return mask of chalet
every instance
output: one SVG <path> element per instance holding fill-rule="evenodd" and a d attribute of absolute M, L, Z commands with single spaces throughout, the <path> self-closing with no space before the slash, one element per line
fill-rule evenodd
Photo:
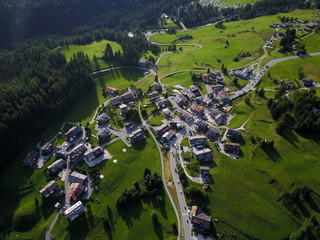
<path fill-rule="evenodd" d="M 71 200 L 75 202 L 81 199 L 85 192 L 87 192 L 88 189 L 83 185 L 79 183 L 72 183 L 69 187 L 69 192 L 67 196 Z"/>
<path fill-rule="evenodd" d="M 311 29 L 312 29 L 316 27 L 319 27 L 320 25 L 318 22 L 311 22 L 313 23 L 309 23 L 304 26 Z"/>
<path fill-rule="evenodd" d="M 313 80 L 311 79 L 304 79 L 300 81 L 304 84 L 304 85 L 308 87 L 313 85 Z"/>
<path fill-rule="evenodd" d="M 207 130 L 209 125 L 204 121 L 200 120 L 196 119 L 198 120 L 195 120 L 194 124 L 195 126 L 195 130 L 198 132 L 203 132 Z"/>
<path fill-rule="evenodd" d="M 273 24 L 269 24 L 269 27 L 273 28 L 277 28 L 278 26 L 278 24 L 277 24 L 271 23 Z"/>
<path fill-rule="evenodd" d="M 144 139 L 145 135 L 143 130 L 140 128 L 138 128 L 138 129 L 132 132 L 129 136 L 131 143 L 134 143 L 143 139 Z"/>
<path fill-rule="evenodd" d="M 124 104 L 122 104 L 119 106 L 120 110 L 120 114 L 123 116 L 127 113 L 129 109 L 128 110 L 128 105 Z"/>
<path fill-rule="evenodd" d="M 211 216 L 210 216 L 203 212 L 200 208 L 196 206 L 192 206 L 191 213 L 190 211 L 191 217 L 191 223 L 192 223 L 194 228 L 198 228 L 202 230 L 209 230 L 211 226 Z"/>
<path fill-rule="evenodd" d="M 218 97 L 218 99 L 219 99 L 223 102 L 228 102 L 229 100 L 227 91 L 223 90 L 222 90 L 217 93 Z"/>
<path fill-rule="evenodd" d="M 79 201 L 77 202 L 65 211 L 65 213 L 70 221 L 72 221 L 78 217 L 83 213 L 85 212 L 85 208 L 81 201 Z"/>
<path fill-rule="evenodd" d="M 102 148 L 98 146 L 98 147 L 95 148 L 90 151 L 84 155 L 84 159 L 89 162 L 91 162 L 99 158 L 103 155 L 104 155 L 104 152 Z M 105 160 L 104 158 L 103 160 Z"/>
<path fill-rule="evenodd" d="M 168 132 L 170 129 L 169 125 L 164 124 L 160 126 L 156 129 L 156 130 L 159 136 L 160 134 L 160 136 L 164 135 L 164 133 Z"/>
<path fill-rule="evenodd" d="M 288 25 L 285 23 L 281 23 L 277 25 L 281 28 L 288 28 Z"/>
<path fill-rule="evenodd" d="M 311 32 L 313 30 L 309 27 L 304 27 L 304 30 L 308 32 Z"/>
<path fill-rule="evenodd" d="M 159 82 L 155 82 L 153 85 L 154 89 L 158 91 L 162 89 L 162 87 L 160 83 Z"/>
<path fill-rule="evenodd" d="M 196 146 L 203 146 L 206 142 L 206 137 L 204 136 L 192 136 L 190 137 L 189 138 L 189 142 L 191 147 Z"/>
<path fill-rule="evenodd" d="M 106 125 L 108 121 L 109 117 L 108 117 L 107 113 L 101 113 L 97 118 L 96 120 L 99 125 Z"/>
<path fill-rule="evenodd" d="M 234 71 L 234 75 L 238 77 L 243 79 L 247 79 L 248 78 L 250 73 L 251 73 L 251 70 L 247 68 L 246 68 L 241 71 L 238 70 Z"/>
<path fill-rule="evenodd" d="M 205 82 L 209 82 L 212 80 L 210 79 L 208 74 L 203 74 L 202 76 L 202 80 Z"/>
<path fill-rule="evenodd" d="M 162 136 L 162 139 L 164 142 L 168 142 L 175 136 L 176 132 L 172 130 L 171 130 L 167 132 Z"/>
<path fill-rule="evenodd" d="M 196 96 L 195 95 L 191 90 L 187 89 L 183 89 L 182 92 L 183 95 L 189 99 L 194 99 Z"/>
<path fill-rule="evenodd" d="M 158 92 L 159 91 L 154 91 L 150 93 L 149 92 L 148 97 L 151 101 L 155 101 L 159 99 Z"/>
<path fill-rule="evenodd" d="M 62 159 L 58 159 L 47 167 L 47 173 L 51 175 L 52 175 L 63 169 L 66 165 L 66 161 Z"/>
<path fill-rule="evenodd" d="M 75 171 L 73 171 L 69 176 L 69 182 L 73 183 L 77 183 L 84 184 L 87 180 L 87 176 L 83 174 L 79 173 Z"/>
<path fill-rule="evenodd" d="M 169 105 L 169 103 L 167 99 L 163 99 L 163 100 L 158 101 L 156 104 L 158 108 L 158 109 L 162 109 L 168 107 Z"/>
<path fill-rule="evenodd" d="M 297 22 L 301 24 L 305 24 L 305 21 L 304 20 L 298 19 Z"/>
<path fill-rule="evenodd" d="M 210 175 L 210 168 L 207 166 L 200 166 L 199 171 L 200 175 L 202 176 L 206 176 Z"/>
<path fill-rule="evenodd" d="M 279 32 L 278 30 L 277 35 L 280 37 L 284 36 L 284 33 L 280 31 Z"/>
<path fill-rule="evenodd" d="M 113 107 L 114 106 L 119 105 L 121 102 L 122 98 L 120 96 L 116 96 L 118 97 L 115 97 L 111 99 L 110 100 L 110 101 Z"/>
<path fill-rule="evenodd" d="M 224 148 L 225 152 L 234 153 L 239 153 L 240 149 L 240 144 L 238 143 L 233 143 L 229 142 L 224 144 Z"/>
<path fill-rule="evenodd" d="M 200 97 L 196 97 L 196 99 L 195 99 L 197 103 L 201 104 L 203 100 L 203 96 L 198 96 Z"/>
<path fill-rule="evenodd" d="M 219 129 L 217 128 L 211 128 L 207 130 L 206 135 L 210 140 L 216 140 L 220 135 Z"/>
<path fill-rule="evenodd" d="M 235 139 L 239 139 L 241 135 L 240 131 L 235 130 L 231 129 L 228 129 L 227 136 L 230 138 Z"/>
<path fill-rule="evenodd" d="M 224 78 L 222 77 L 217 77 L 216 80 L 218 84 L 224 84 Z"/>
<path fill-rule="evenodd" d="M 54 149 L 54 147 L 52 143 L 50 142 L 46 143 L 46 144 L 42 146 L 41 151 L 43 155 L 49 155 Z"/>
<path fill-rule="evenodd" d="M 187 98 L 186 98 L 182 95 L 181 94 L 177 94 L 175 97 L 175 99 L 176 103 L 180 106 L 184 106 L 188 104 L 188 102 Z"/>
<path fill-rule="evenodd" d="M 212 105 L 212 101 L 208 96 L 207 94 L 202 100 L 202 103 L 206 106 L 210 106 L 211 103 Z"/>
<path fill-rule="evenodd" d="M 122 93 L 122 98 L 125 103 L 127 103 L 134 100 L 134 96 L 132 92 L 127 92 L 123 94 Z"/>
<path fill-rule="evenodd" d="M 195 73 L 194 76 L 195 80 L 201 80 L 202 78 L 202 77 L 201 73 Z"/>
<path fill-rule="evenodd" d="M 39 152 L 35 151 L 32 151 L 28 153 L 28 154 L 22 162 L 22 163 L 24 166 L 33 167 L 33 166 L 37 160 L 38 160 L 40 155 Z"/>
<path fill-rule="evenodd" d="M 127 122 L 125 125 L 126 132 L 127 131 L 129 131 L 135 128 L 135 124 L 134 123 L 130 121 L 131 122 Z"/>
<path fill-rule="evenodd" d="M 80 144 L 73 149 L 69 154 L 69 155 L 71 162 L 73 162 L 79 159 L 87 150 L 87 148 L 83 142 L 82 144 Z"/>
<path fill-rule="evenodd" d="M 82 136 L 83 132 L 81 127 L 73 127 L 69 129 L 67 133 L 65 133 L 66 140 L 70 142 L 71 141 L 72 141 L 81 136 Z"/>
<path fill-rule="evenodd" d="M 39 191 L 42 196 L 42 197 L 47 198 L 55 193 L 59 191 L 59 185 L 53 180 L 51 181 L 44 187 Z"/>
<path fill-rule="evenodd" d="M 196 97 L 201 96 L 201 93 L 198 86 L 194 85 L 191 85 L 190 88 L 191 91 Z"/>
<path fill-rule="evenodd" d="M 211 150 L 212 149 L 200 147 L 198 148 L 199 147 L 194 147 L 193 150 L 193 152 L 197 160 L 202 162 L 203 161 L 212 161 L 213 157 L 213 154 Z"/>
<path fill-rule="evenodd" d="M 110 95 L 116 95 L 118 92 L 119 91 L 115 88 L 111 87 L 107 87 L 105 90 L 106 93 Z"/>
<path fill-rule="evenodd" d="M 166 119 L 172 118 L 171 117 L 171 115 L 172 113 L 169 108 L 164 108 L 162 111 L 163 114 Z"/>
<path fill-rule="evenodd" d="M 97 134 L 97 136 L 99 141 L 103 141 L 107 139 L 110 135 L 111 134 L 109 130 L 107 129 L 104 129 L 100 130 Z"/>
<path fill-rule="evenodd" d="M 189 114 L 185 112 L 180 112 L 178 115 L 179 119 L 182 119 L 180 120 L 187 122 L 185 123 L 190 123 L 194 120 L 192 116 Z"/>
<path fill-rule="evenodd" d="M 216 124 L 220 125 L 224 123 L 225 121 L 226 123 L 226 118 L 227 114 L 221 111 L 217 110 L 212 110 L 209 114 L 211 117 L 216 123 Z"/>
<path fill-rule="evenodd" d="M 209 74 L 209 78 L 212 80 L 216 80 L 218 76 L 219 77 L 222 77 L 222 74 L 219 72 L 212 72 Z"/>
<path fill-rule="evenodd" d="M 224 85 L 218 84 L 216 85 L 212 85 L 211 87 L 212 91 L 217 93 L 218 92 L 224 89 Z"/>
<path fill-rule="evenodd" d="M 202 107 L 198 106 L 199 105 L 192 104 L 190 108 L 192 112 L 195 112 L 193 113 L 198 114 L 202 116 L 204 115 L 204 109 Z"/>

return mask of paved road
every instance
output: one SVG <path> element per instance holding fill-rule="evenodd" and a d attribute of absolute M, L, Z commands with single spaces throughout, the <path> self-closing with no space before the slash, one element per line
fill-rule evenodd
<path fill-rule="evenodd" d="M 133 69 L 139 69 L 145 71 L 153 72 L 153 69 L 146 68 L 135 66 L 117 66 L 119 67 L 114 67 L 103 69 L 96 71 L 95 71 L 90 74 L 94 75 L 100 73 L 109 71 L 117 69 L 122 69 L 126 68 Z"/>
<path fill-rule="evenodd" d="M 53 239 L 51 237 L 51 232 L 57 220 L 60 215 L 60 211 L 58 211 L 54 218 L 51 222 L 49 227 L 45 233 L 45 240 L 49 240 Z"/>

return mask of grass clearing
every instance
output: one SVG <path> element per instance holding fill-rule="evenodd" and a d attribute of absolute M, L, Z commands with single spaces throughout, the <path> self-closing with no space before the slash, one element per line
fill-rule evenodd
<path fill-rule="evenodd" d="M 150 118 L 148 122 L 153 126 L 158 126 L 163 124 L 165 119 L 162 114 L 163 113 L 159 112 L 157 114 Z"/>

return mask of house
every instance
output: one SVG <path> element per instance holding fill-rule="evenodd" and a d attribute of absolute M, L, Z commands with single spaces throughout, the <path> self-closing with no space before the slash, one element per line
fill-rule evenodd
<path fill-rule="evenodd" d="M 239 139 L 241 135 L 240 131 L 234 130 L 232 129 L 228 129 L 227 136 L 230 138 L 239 140 L 237 139 Z"/>
<path fill-rule="evenodd" d="M 34 151 L 29 152 L 27 156 L 26 156 L 22 162 L 23 166 L 33 167 L 33 166 L 37 160 L 38 160 L 40 155 L 39 152 L 32 150 Z"/>
<path fill-rule="evenodd" d="M 70 221 L 72 221 L 78 217 L 84 212 L 85 212 L 85 210 L 84 206 L 81 201 L 79 201 L 77 202 L 65 211 L 65 213 Z"/>
<path fill-rule="evenodd" d="M 163 134 L 162 139 L 164 142 L 168 142 L 175 136 L 176 132 L 172 130 L 169 130 L 169 131 Z"/>
<path fill-rule="evenodd" d="M 54 147 L 52 143 L 51 142 L 47 142 L 46 144 L 42 146 L 41 151 L 43 155 L 48 155 L 53 151 Z"/>
<path fill-rule="evenodd" d="M 304 30 L 308 32 L 311 32 L 313 30 L 311 28 L 307 27 L 305 27 Z"/>
<path fill-rule="evenodd" d="M 207 94 L 202 100 L 202 102 L 205 106 L 209 107 L 207 106 L 211 106 L 209 105 L 212 104 L 212 101 L 208 96 Z"/>
<path fill-rule="evenodd" d="M 159 136 L 161 136 L 165 133 L 169 131 L 170 129 L 169 125 L 164 124 L 160 126 L 156 129 L 156 130 Z"/>
<path fill-rule="evenodd" d="M 201 73 L 195 73 L 194 75 L 194 79 L 197 80 L 201 80 L 202 78 L 202 77 Z"/>
<path fill-rule="evenodd" d="M 234 71 L 234 75 L 238 77 L 243 79 L 247 79 L 249 75 L 251 72 L 251 70 L 247 68 L 246 68 L 241 71 L 238 70 Z"/>
<path fill-rule="evenodd" d="M 211 72 L 209 75 L 209 79 L 214 80 L 218 79 L 216 78 L 218 77 L 222 77 L 222 74 L 219 72 Z"/>
<path fill-rule="evenodd" d="M 201 93 L 198 86 L 194 85 L 191 85 L 190 88 L 191 91 L 196 97 L 201 96 Z"/>
<path fill-rule="evenodd" d="M 158 91 L 154 91 L 148 94 L 148 98 L 152 101 L 154 101 L 158 100 L 159 96 L 158 98 Z"/>
<path fill-rule="evenodd" d="M 201 210 L 202 209 L 196 206 L 192 206 L 191 213 L 190 211 L 191 217 L 191 223 L 192 223 L 194 228 L 198 228 L 202 230 L 209 230 L 211 226 L 211 216 L 208 215 Z"/>
<path fill-rule="evenodd" d="M 316 27 L 319 27 L 320 25 L 318 22 L 311 22 L 313 23 L 309 23 L 304 26 L 311 29 L 312 29 Z"/>
<path fill-rule="evenodd" d="M 169 123 L 170 129 L 178 130 L 181 129 L 181 123 L 178 121 L 170 121 Z"/>
<path fill-rule="evenodd" d="M 103 113 L 99 115 L 96 120 L 97 121 L 99 125 L 106 125 L 108 121 L 109 117 L 108 117 L 107 113 Z"/>
<path fill-rule="evenodd" d="M 189 140 L 190 146 L 200 146 L 205 144 L 206 142 L 206 137 L 204 136 L 191 136 L 193 137 L 189 137 Z"/>
<path fill-rule="evenodd" d="M 202 116 L 204 115 L 204 109 L 201 107 L 197 105 L 193 104 L 192 104 L 190 108 L 192 112 L 193 112 Z"/>
<path fill-rule="evenodd" d="M 175 99 L 176 103 L 180 106 L 184 106 L 188 104 L 188 102 L 187 98 L 180 94 L 177 94 L 175 97 Z"/>
<path fill-rule="evenodd" d="M 218 84 L 224 84 L 224 78 L 222 77 L 217 77 L 216 80 Z"/>
<path fill-rule="evenodd" d="M 208 74 L 203 74 L 202 76 L 202 80 L 205 82 L 209 82 L 212 80 L 210 79 Z"/>
<path fill-rule="evenodd" d="M 123 94 L 122 93 L 122 98 L 125 103 L 127 103 L 134 100 L 134 96 L 133 93 L 128 91 L 129 92 L 127 92 Z"/>
<path fill-rule="evenodd" d="M 123 116 L 127 113 L 129 109 L 128 110 L 128 105 L 124 104 L 122 104 L 119 106 L 120 110 L 120 114 Z"/>
<path fill-rule="evenodd" d="M 85 192 L 87 192 L 88 189 L 83 185 L 79 183 L 72 183 L 69 187 L 69 192 L 67 196 L 69 198 L 75 202 L 81 199 Z"/>
<path fill-rule="evenodd" d="M 102 148 L 98 146 L 98 147 L 95 148 L 90 151 L 84 155 L 84 157 L 85 161 L 90 162 L 91 162 L 99 158 L 103 155 L 104 155 L 104 152 Z M 104 160 L 105 160 L 105 158 L 101 158 L 101 161 L 98 162 L 100 162 Z"/>
<path fill-rule="evenodd" d="M 304 21 L 300 19 L 298 19 L 297 22 L 301 24 L 305 24 L 305 21 Z"/>
<path fill-rule="evenodd" d="M 271 23 L 273 24 L 269 24 L 269 27 L 273 28 L 277 28 L 278 26 L 278 24 L 277 24 Z"/>
<path fill-rule="evenodd" d="M 183 95 L 189 99 L 192 99 L 196 97 L 192 91 L 188 89 L 183 89 L 182 92 Z"/>
<path fill-rule="evenodd" d="M 212 149 L 200 147 L 198 148 L 199 147 L 194 147 L 193 150 L 193 152 L 197 160 L 202 162 L 203 161 L 212 161 L 213 157 L 213 154 L 211 150 Z"/>
<path fill-rule="evenodd" d="M 42 197 L 47 198 L 55 193 L 59 191 L 59 185 L 53 180 L 51 181 L 44 187 L 39 191 L 42 196 Z"/>
<path fill-rule="evenodd" d="M 66 165 L 66 161 L 62 159 L 58 159 L 47 167 L 47 173 L 51 175 L 52 175 L 58 172 L 58 171 L 63 169 Z"/>
<path fill-rule="evenodd" d="M 119 105 L 120 104 L 122 99 L 121 96 L 116 96 L 118 97 L 115 97 L 111 99 L 110 100 L 110 101 L 113 107 L 114 106 Z"/>
<path fill-rule="evenodd" d="M 71 162 L 73 162 L 80 158 L 87 150 L 87 149 L 84 143 L 83 143 L 81 144 L 80 144 L 73 149 L 69 154 L 69 155 Z"/>
<path fill-rule="evenodd" d="M 135 128 L 135 124 L 131 121 L 129 123 L 128 121 L 125 125 L 125 127 L 126 131 L 127 131 L 131 130 Z"/>
<path fill-rule="evenodd" d="M 207 130 L 209 125 L 204 121 L 200 120 L 196 119 L 198 120 L 195 120 L 194 125 L 195 123 L 195 130 L 198 132 L 203 132 Z"/>
<path fill-rule="evenodd" d="M 281 23 L 277 25 L 281 28 L 287 28 L 289 26 L 285 23 Z"/>
<path fill-rule="evenodd" d="M 129 136 L 131 143 L 134 143 L 143 139 L 144 139 L 145 135 L 143 130 L 140 128 L 138 128 L 138 129 L 132 132 Z"/>
<path fill-rule="evenodd" d="M 162 109 L 168 107 L 169 105 L 169 103 L 167 99 L 163 99 L 163 100 L 158 101 L 156 104 L 158 108 L 158 109 Z"/>
<path fill-rule="evenodd" d="M 146 67 L 148 64 L 150 62 L 145 59 L 140 59 L 138 62 L 139 67 Z"/>
<path fill-rule="evenodd" d="M 81 127 L 73 127 L 69 129 L 67 133 L 65 133 L 66 140 L 70 142 L 71 141 L 72 141 L 81 136 L 82 136 L 83 132 Z"/>
<path fill-rule="evenodd" d="M 284 35 L 284 33 L 280 31 L 277 32 L 277 33 L 279 37 L 285 36 Z"/>
<path fill-rule="evenodd" d="M 76 183 L 84 184 L 86 182 L 87 178 L 87 176 L 83 174 L 79 173 L 75 171 L 73 171 L 69 176 L 69 182 Z"/>
<path fill-rule="evenodd" d="M 118 90 L 115 88 L 111 87 L 107 87 L 105 90 L 106 93 L 112 95 L 114 95 L 118 93 Z"/>
<path fill-rule="evenodd" d="M 219 125 L 223 124 L 226 120 L 226 118 L 227 114 L 221 111 L 217 110 L 212 110 L 209 114 L 211 118 L 215 121 L 215 123 Z"/>
<path fill-rule="evenodd" d="M 178 116 L 181 120 L 186 122 L 187 123 L 191 123 L 193 121 L 193 117 L 187 113 L 185 112 L 180 112 L 178 115 Z"/>
<path fill-rule="evenodd" d="M 239 153 L 240 149 L 240 144 L 238 143 L 233 143 L 229 142 L 224 144 L 224 148 L 225 152 L 234 153 Z"/>
<path fill-rule="evenodd" d="M 155 82 L 153 85 L 154 89 L 158 91 L 162 89 L 162 87 L 160 83 L 159 82 Z"/>
<path fill-rule="evenodd" d="M 217 139 L 220 135 L 219 129 L 217 128 L 211 128 L 207 130 L 206 135 L 211 141 L 212 139 L 212 141 Z"/>
<path fill-rule="evenodd" d="M 210 175 L 210 168 L 207 166 L 200 166 L 199 171 L 200 175 L 202 176 L 206 176 Z"/>
<path fill-rule="evenodd" d="M 300 81 L 304 84 L 304 85 L 308 87 L 313 85 L 313 80 L 311 79 L 304 79 Z"/>
<path fill-rule="evenodd" d="M 107 129 L 101 129 L 97 134 L 98 139 L 99 141 L 103 141 L 107 139 L 110 135 L 111 134 L 109 130 Z"/>
<path fill-rule="evenodd" d="M 163 114 L 166 119 L 167 119 L 171 118 L 171 114 L 172 114 L 169 108 L 164 108 L 162 111 Z"/>
<path fill-rule="evenodd" d="M 224 89 L 224 85 L 218 84 L 216 85 L 212 85 L 211 87 L 212 91 L 216 93 Z"/>

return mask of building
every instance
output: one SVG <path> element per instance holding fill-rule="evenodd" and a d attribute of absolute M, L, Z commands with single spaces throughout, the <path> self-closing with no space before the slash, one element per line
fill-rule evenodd
<path fill-rule="evenodd" d="M 220 132 L 218 128 L 217 128 L 211 127 L 213 128 L 208 129 L 206 133 L 206 135 L 209 139 L 213 141 L 214 140 L 215 140 L 220 136 Z"/>
<path fill-rule="evenodd" d="M 122 98 L 125 103 L 127 103 L 134 100 L 134 96 L 132 92 L 129 91 L 127 92 L 123 94 L 122 93 Z"/>
<path fill-rule="evenodd" d="M 156 129 L 156 130 L 159 136 L 161 136 L 165 133 L 169 131 L 170 131 L 170 129 L 169 125 L 165 124 L 164 124 L 160 126 Z"/>
<path fill-rule="evenodd" d="M 159 99 L 158 92 L 159 91 L 154 91 L 150 93 L 149 92 L 148 97 L 151 101 L 155 101 Z"/>
<path fill-rule="evenodd" d="M 51 181 L 44 187 L 39 191 L 42 196 L 42 197 L 47 198 L 60 190 L 59 186 L 56 182 L 52 180 L 53 181 Z"/>
<path fill-rule="evenodd" d="M 162 87 L 160 83 L 159 82 L 155 82 L 153 85 L 154 89 L 158 91 L 162 89 Z"/>
<path fill-rule="evenodd" d="M 70 221 L 72 221 L 81 215 L 85 210 L 84 206 L 81 201 L 79 201 L 77 202 L 65 211 L 65 213 Z"/>
<path fill-rule="evenodd" d="M 87 149 L 84 143 L 83 143 L 81 144 L 80 144 L 73 149 L 69 154 L 69 155 L 71 162 L 73 162 L 79 159 L 87 150 Z"/>
<path fill-rule="evenodd" d="M 105 90 L 106 93 L 112 95 L 116 95 L 118 92 L 119 91 L 115 88 L 111 87 L 107 87 Z"/>
<path fill-rule="evenodd" d="M 207 166 L 200 166 L 199 171 L 200 175 L 203 176 L 209 176 L 210 174 L 210 168 Z"/>
<path fill-rule="evenodd" d="M 41 151 L 43 155 L 49 155 L 54 149 L 54 147 L 52 143 L 51 142 L 47 142 L 46 144 L 42 146 Z"/>
<path fill-rule="evenodd" d="M 251 70 L 247 68 L 246 68 L 241 71 L 238 70 L 234 71 L 234 75 L 238 77 L 243 79 L 247 79 L 248 78 L 250 73 L 251 73 Z"/>
<path fill-rule="evenodd" d="M 201 73 L 195 73 L 194 76 L 195 80 L 201 80 L 202 78 L 202 77 Z"/>
<path fill-rule="evenodd" d="M 84 184 L 87 180 L 87 176 L 83 174 L 79 173 L 75 171 L 73 171 L 69 176 L 69 182 L 76 183 Z"/>
<path fill-rule="evenodd" d="M 298 19 L 297 22 L 301 24 L 305 24 L 305 21 L 304 21 L 300 19 Z"/>
<path fill-rule="evenodd" d="M 163 100 L 158 101 L 156 104 L 159 110 L 160 109 L 167 108 L 169 105 L 169 103 L 167 99 L 163 99 Z"/>
<path fill-rule="evenodd" d="M 227 114 L 219 110 L 215 109 L 216 110 L 212 110 L 209 114 L 212 119 L 216 122 L 216 124 L 220 125 L 224 123 L 225 121 L 226 123 L 226 118 Z"/>
<path fill-rule="evenodd" d="M 141 67 L 146 67 L 149 63 L 149 61 L 145 59 L 141 59 L 138 61 L 138 65 Z"/>
<path fill-rule="evenodd" d="M 201 116 L 205 115 L 204 114 L 204 109 L 201 107 L 195 104 L 192 104 L 190 108 L 192 112 L 196 113 L 194 114 L 199 114 Z"/>
<path fill-rule="evenodd" d="M 81 200 L 81 199 L 85 192 L 86 193 L 88 189 L 83 185 L 79 183 L 72 183 L 69 187 L 69 192 L 67 196 L 69 198 L 75 202 L 79 200 Z"/>
<path fill-rule="evenodd" d="M 81 127 L 73 127 L 69 129 L 67 133 L 65 133 L 66 140 L 68 141 L 72 141 L 81 136 L 82 136 L 83 132 Z"/>
<path fill-rule="evenodd" d="M 287 28 L 289 26 L 285 23 L 281 23 L 277 25 L 281 28 Z"/>
<path fill-rule="evenodd" d="M 127 131 L 129 131 L 135 128 L 136 124 L 135 126 L 135 122 L 134 124 L 131 120 L 129 123 L 128 121 L 125 125 L 126 132 Z"/>
<path fill-rule="evenodd" d="M 182 106 L 184 106 L 188 104 L 188 101 L 186 97 L 180 94 L 178 94 L 175 96 L 175 100 L 177 104 L 181 107 Z"/>
<path fill-rule="evenodd" d="M 191 223 L 192 223 L 194 228 L 198 228 L 204 230 L 209 230 L 211 226 L 211 216 L 210 216 L 203 212 L 200 208 L 196 206 L 192 206 L 191 213 L 190 211 L 191 217 Z"/>
<path fill-rule="evenodd" d="M 187 89 L 184 89 L 181 91 L 184 96 L 191 100 L 195 98 L 196 96 L 195 95 L 191 90 Z"/>
<path fill-rule="evenodd" d="M 143 139 L 144 139 L 145 135 L 143 130 L 140 128 L 138 128 L 138 129 L 132 132 L 129 136 L 131 143 L 134 143 Z"/>
<path fill-rule="evenodd" d="M 269 24 L 269 27 L 273 28 L 277 28 L 278 26 L 278 24 L 276 24 L 272 23 L 274 24 Z"/>
<path fill-rule="evenodd" d="M 213 157 L 213 153 L 212 153 L 211 149 L 207 148 L 205 148 L 201 146 L 202 147 L 195 147 L 193 148 L 193 152 L 197 160 L 202 162 L 203 161 L 212 161 Z"/>
<path fill-rule="evenodd" d="M 98 147 L 95 148 L 90 151 L 84 155 L 84 159 L 89 162 L 93 161 L 99 158 L 103 155 L 104 155 L 104 152 L 102 148 L 98 146 Z M 105 160 L 105 158 L 101 158 L 101 161 L 98 162 L 100 162 L 104 160 Z"/>
<path fill-rule="evenodd" d="M 24 166 L 33 167 L 33 166 L 37 160 L 38 160 L 40 155 L 39 152 L 32 150 L 34 151 L 29 152 L 27 156 L 26 156 L 22 162 L 22 163 Z"/>
<path fill-rule="evenodd" d="M 111 134 L 109 130 L 107 129 L 104 129 L 100 130 L 97 134 L 97 136 L 99 141 L 103 141 L 107 139 L 110 135 Z"/>
<path fill-rule="evenodd" d="M 124 104 L 122 104 L 119 106 L 120 110 L 120 114 L 123 116 L 127 113 L 129 109 L 128 110 L 128 105 Z"/>
<path fill-rule="evenodd" d="M 205 144 L 206 142 L 206 137 L 204 136 L 191 136 L 193 137 L 189 137 L 189 140 L 190 146 L 200 146 Z"/>
<path fill-rule="evenodd" d="M 194 125 L 195 123 L 195 130 L 198 132 L 203 132 L 207 130 L 209 125 L 204 121 L 200 120 L 196 119 L 198 120 L 195 120 Z"/>
<path fill-rule="evenodd" d="M 201 96 L 201 93 L 198 86 L 194 85 L 191 85 L 190 88 L 191 91 L 196 97 Z"/>
<path fill-rule="evenodd" d="M 51 175 L 52 175 L 63 169 L 66 165 L 66 161 L 62 159 L 58 159 L 47 167 L 47 173 Z"/>
<path fill-rule="evenodd" d="M 97 121 L 99 125 L 106 125 L 108 121 L 109 118 L 108 117 L 107 113 L 102 113 L 97 117 L 96 121 Z"/>
<path fill-rule="evenodd" d="M 229 142 L 224 144 L 224 148 L 225 152 L 234 153 L 239 153 L 240 149 L 240 144 L 238 143 L 233 143 Z"/>
<path fill-rule="evenodd" d="M 211 103 L 212 105 L 212 101 L 208 96 L 207 94 L 202 100 L 202 102 L 206 107 L 210 106 Z"/>
<path fill-rule="evenodd" d="M 162 139 L 164 142 L 168 142 L 175 136 L 176 132 L 172 130 L 167 131 L 169 132 L 164 133 L 163 137 L 162 135 Z"/>
<path fill-rule="evenodd" d="M 304 79 L 300 81 L 304 84 L 304 85 L 308 87 L 313 85 L 313 80 L 311 79 Z"/>
<path fill-rule="evenodd" d="M 211 79 L 210 79 L 208 74 L 204 74 L 202 75 L 202 79 L 204 82 L 208 82 L 207 83 L 211 81 Z"/>
<path fill-rule="evenodd" d="M 240 131 L 234 130 L 232 129 L 228 129 L 227 136 L 230 138 L 239 140 L 237 139 L 239 139 L 241 135 Z"/>
<path fill-rule="evenodd" d="M 121 102 L 122 98 L 120 96 L 116 96 L 118 97 L 115 97 L 111 99 L 110 100 L 110 101 L 113 107 L 114 106 L 119 105 Z"/>
<path fill-rule="evenodd" d="M 169 108 L 164 108 L 162 111 L 162 112 L 166 119 L 167 119 L 171 118 L 171 114 L 172 114 Z"/>
<path fill-rule="evenodd" d="M 193 118 L 191 115 L 185 112 L 180 112 L 178 115 L 178 116 L 181 120 L 187 122 L 185 123 L 189 123 L 193 122 L 194 119 Z"/>
<path fill-rule="evenodd" d="M 313 30 L 309 27 L 304 27 L 304 30 L 308 32 L 311 32 Z"/>

